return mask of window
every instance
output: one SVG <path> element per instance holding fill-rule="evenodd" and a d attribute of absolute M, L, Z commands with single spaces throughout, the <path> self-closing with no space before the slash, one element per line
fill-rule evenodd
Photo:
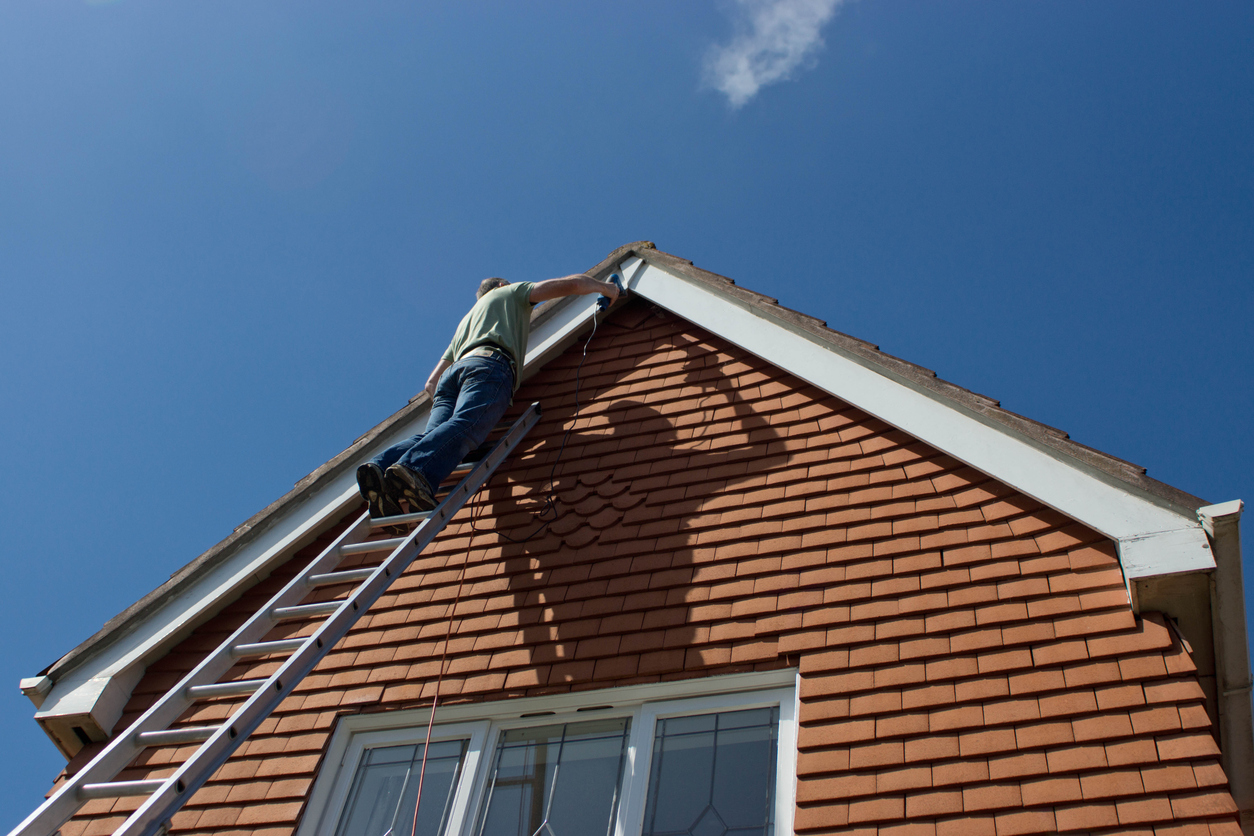
<path fill-rule="evenodd" d="M 751 836 L 772 836 L 778 708 L 773 707 L 660 719 L 655 733 L 643 833 L 647 836 Z"/>
<path fill-rule="evenodd" d="M 501 733 L 487 787 L 480 824 L 475 831 L 480 836 L 560 836 L 565 833 L 586 836 L 610 836 L 613 831 L 623 764 L 628 746 L 628 717 L 606 720 L 506 730 Z"/>
<path fill-rule="evenodd" d="M 365 751 L 337 830 L 337 835 L 366 834 L 377 836 L 415 832 L 436 833 L 443 831 L 451 805 L 451 792 L 462 764 L 466 740 L 433 743 L 429 754 L 424 758 L 425 744 L 376 747 Z M 417 812 L 417 828 L 413 826 L 420 779 L 424 790 Z"/>
<path fill-rule="evenodd" d="M 468 705 L 443 706 L 437 711 L 415 828 L 413 823 L 428 712 L 416 711 L 343 718 L 296 836 L 409 836 L 411 831 L 426 836 L 791 836 L 795 758 L 795 671 L 779 671 Z"/>

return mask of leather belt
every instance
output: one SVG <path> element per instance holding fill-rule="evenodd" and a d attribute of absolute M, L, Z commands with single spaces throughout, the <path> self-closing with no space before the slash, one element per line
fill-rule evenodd
<path fill-rule="evenodd" d="M 480 345 L 462 354 L 459 359 L 463 359 L 474 356 L 487 357 L 494 357 L 498 356 L 508 362 L 512 373 L 516 375 L 516 368 L 513 360 L 507 352 L 496 346 L 484 345 Z"/>

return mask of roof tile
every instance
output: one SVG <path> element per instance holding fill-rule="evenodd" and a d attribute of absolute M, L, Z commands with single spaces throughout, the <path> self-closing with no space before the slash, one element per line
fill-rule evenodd
<path fill-rule="evenodd" d="M 883 738 L 925 733 L 929 731 L 929 718 L 926 713 L 916 713 L 876 718 L 876 738 Z"/>
<path fill-rule="evenodd" d="M 1043 775 L 1048 772 L 1046 757 L 1043 752 L 1021 752 L 1016 754 L 994 755 L 988 759 L 990 778 L 995 781 L 999 781 L 1009 778 Z M 1026 800 L 1025 803 L 1035 803 Z"/>
<path fill-rule="evenodd" d="M 902 691 L 902 704 L 904 709 L 910 709 L 937 705 L 952 704 L 955 700 L 955 688 L 953 683 L 935 683 L 912 688 L 907 688 Z"/>
<path fill-rule="evenodd" d="M 799 780 L 797 787 L 797 799 L 799 803 L 818 801 L 842 800 L 854 797 L 874 794 L 876 790 L 876 774 L 872 772 L 863 772 L 859 773 L 849 773 L 829 778 Z"/>
<path fill-rule="evenodd" d="M 937 820 L 937 836 L 998 836 L 994 816 L 964 816 L 959 818 Z"/>
<path fill-rule="evenodd" d="M 1117 738 L 1131 736 L 1133 732 L 1133 727 L 1127 715 L 1122 713 L 1107 714 L 1076 720 L 1072 723 L 1077 741 L 1107 740 Z"/>
<path fill-rule="evenodd" d="M 890 765 L 899 765 L 904 763 L 904 743 L 899 741 L 887 741 L 854 745 L 850 749 L 850 768 L 860 769 Z M 870 721 L 873 727 L 875 721 Z"/>
<path fill-rule="evenodd" d="M 1117 814 L 1121 825 L 1168 821 L 1173 815 L 1171 803 L 1165 798 L 1139 798 L 1137 799 L 1123 800 L 1116 803 Z"/>
<path fill-rule="evenodd" d="M 889 824 L 881 825 L 877 831 L 877 836 L 936 836 L 936 825 L 932 822 L 907 822 L 902 824 Z"/>
<path fill-rule="evenodd" d="M 963 795 L 963 809 L 967 812 L 976 812 L 1022 806 L 1022 801 L 1019 783 L 1002 783 L 1000 784 L 988 784 L 972 787 L 964 787 L 962 791 Z"/>
<path fill-rule="evenodd" d="M 905 799 L 904 795 L 894 795 L 851 802 L 849 806 L 849 820 L 851 824 L 856 823 L 900 819 L 904 814 L 904 807 Z"/>
<path fill-rule="evenodd" d="M 1118 664 L 1121 677 L 1126 680 L 1147 679 L 1162 677 L 1169 673 L 1161 655 L 1151 653 L 1138 656 L 1120 658 Z"/>
<path fill-rule="evenodd" d="M 1104 749 L 1101 745 L 1090 744 L 1052 749 L 1046 752 L 1047 761 L 1050 773 L 1067 773 L 1081 770 L 1102 768 L 1107 766 Z"/>
<path fill-rule="evenodd" d="M 1195 774 L 1195 768 L 1185 764 L 1162 764 L 1153 766 L 1149 766 L 1141 768 L 1141 778 L 1146 792 L 1154 793 L 1196 789 L 1199 784 Z"/>
<path fill-rule="evenodd" d="M 953 785 L 968 785 L 989 780 L 988 760 L 973 759 L 969 760 L 937 764 L 933 764 L 933 785 L 938 787 Z"/>
<path fill-rule="evenodd" d="M 1195 776 L 1196 786 L 1201 787 L 1227 786 L 1228 780 L 1223 769 L 1217 761 L 1207 763 L 1193 763 L 1192 768 Z"/>
<path fill-rule="evenodd" d="M 1058 831 L 1087 830 L 1092 828 L 1113 827 L 1118 825 L 1119 821 L 1115 805 L 1111 803 L 1090 803 L 1070 806 L 1060 806 L 1055 808 L 1056 824 Z"/>
<path fill-rule="evenodd" d="M 1039 666 L 1054 665 L 1088 659 L 1087 642 L 1081 639 L 1076 640 L 1055 642 L 1041 646 L 1033 647 L 1031 651 L 1034 665 Z"/>
<path fill-rule="evenodd" d="M 959 738 L 961 756 L 967 757 L 1012 751 L 1016 748 L 1015 730 L 1007 728 L 964 733 Z"/>
<path fill-rule="evenodd" d="M 1076 690 L 1063 693 L 1040 697 L 1040 707 L 1042 716 L 1047 718 L 1079 714 L 1094 711 L 1098 708 L 1094 692 L 1090 690 Z"/>
<path fill-rule="evenodd" d="M 1038 811 L 1031 810 L 1003 813 L 999 813 L 996 817 L 996 828 L 997 836 L 1018 836 L 1025 834 L 1053 833 L 1058 829 L 1053 812 L 1048 810 Z"/>
<path fill-rule="evenodd" d="M 1105 772 L 1081 776 L 1081 786 L 1086 800 L 1090 800 L 1141 794 L 1144 790 L 1140 770 L 1132 769 L 1117 770 L 1113 769 Z"/>
<path fill-rule="evenodd" d="M 1204 699 L 1204 693 L 1199 683 L 1193 679 L 1182 679 L 1166 681 L 1127 686 L 1143 690 L 1145 703 L 1173 702 L 1182 702 Z"/>
<path fill-rule="evenodd" d="M 1111 767 L 1133 764 L 1140 764 L 1157 762 L 1158 752 L 1154 739 L 1137 739 L 1106 744 L 1107 761 Z"/>
<path fill-rule="evenodd" d="M 986 703 L 983 707 L 984 721 L 990 725 L 1005 724 L 1040 719 L 1041 713 L 1040 705 L 1037 699 L 1031 698 L 1023 698 Z"/>
<path fill-rule="evenodd" d="M 929 731 L 936 732 L 982 727 L 985 723 L 984 709 L 979 705 L 962 705 L 955 707 L 933 710 L 929 715 Z"/>

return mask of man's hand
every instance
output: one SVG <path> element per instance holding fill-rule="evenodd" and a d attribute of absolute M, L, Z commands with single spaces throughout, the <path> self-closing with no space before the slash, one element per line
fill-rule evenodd
<path fill-rule="evenodd" d="M 594 293 L 607 296 L 613 301 L 619 297 L 619 288 L 612 283 L 597 280 L 587 273 L 582 273 L 543 281 L 535 284 L 529 298 L 532 304 L 573 295 L 585 295 Z"/>
<path fill-rule="evenodd" d="M 620 294 L 619 286 L 615 283 L 606 281 L 607 282 L 597 282 L 600 286 L 599 293 L 609 298 L 611 303 L 617 300 Z"/>
<path fill-rule="evenodd" d="M 426 394 L 433 400 L 435 396 L 437 385 L 444 371 L 448 369 L 452 362 L 442 357 L 440 361 L 431 373 L 424 387 Z"/>

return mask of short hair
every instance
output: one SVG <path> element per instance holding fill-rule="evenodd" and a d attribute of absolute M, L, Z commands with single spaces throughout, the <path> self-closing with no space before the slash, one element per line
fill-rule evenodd
<path fill-rule="evenodd" d="M 477 293 L 477 298 L 481 298 L 493 289 L 504 286 L 508 284 L 507 280 L 499 277 L 490 277 L 482 281 L 479 286 Z"/>

